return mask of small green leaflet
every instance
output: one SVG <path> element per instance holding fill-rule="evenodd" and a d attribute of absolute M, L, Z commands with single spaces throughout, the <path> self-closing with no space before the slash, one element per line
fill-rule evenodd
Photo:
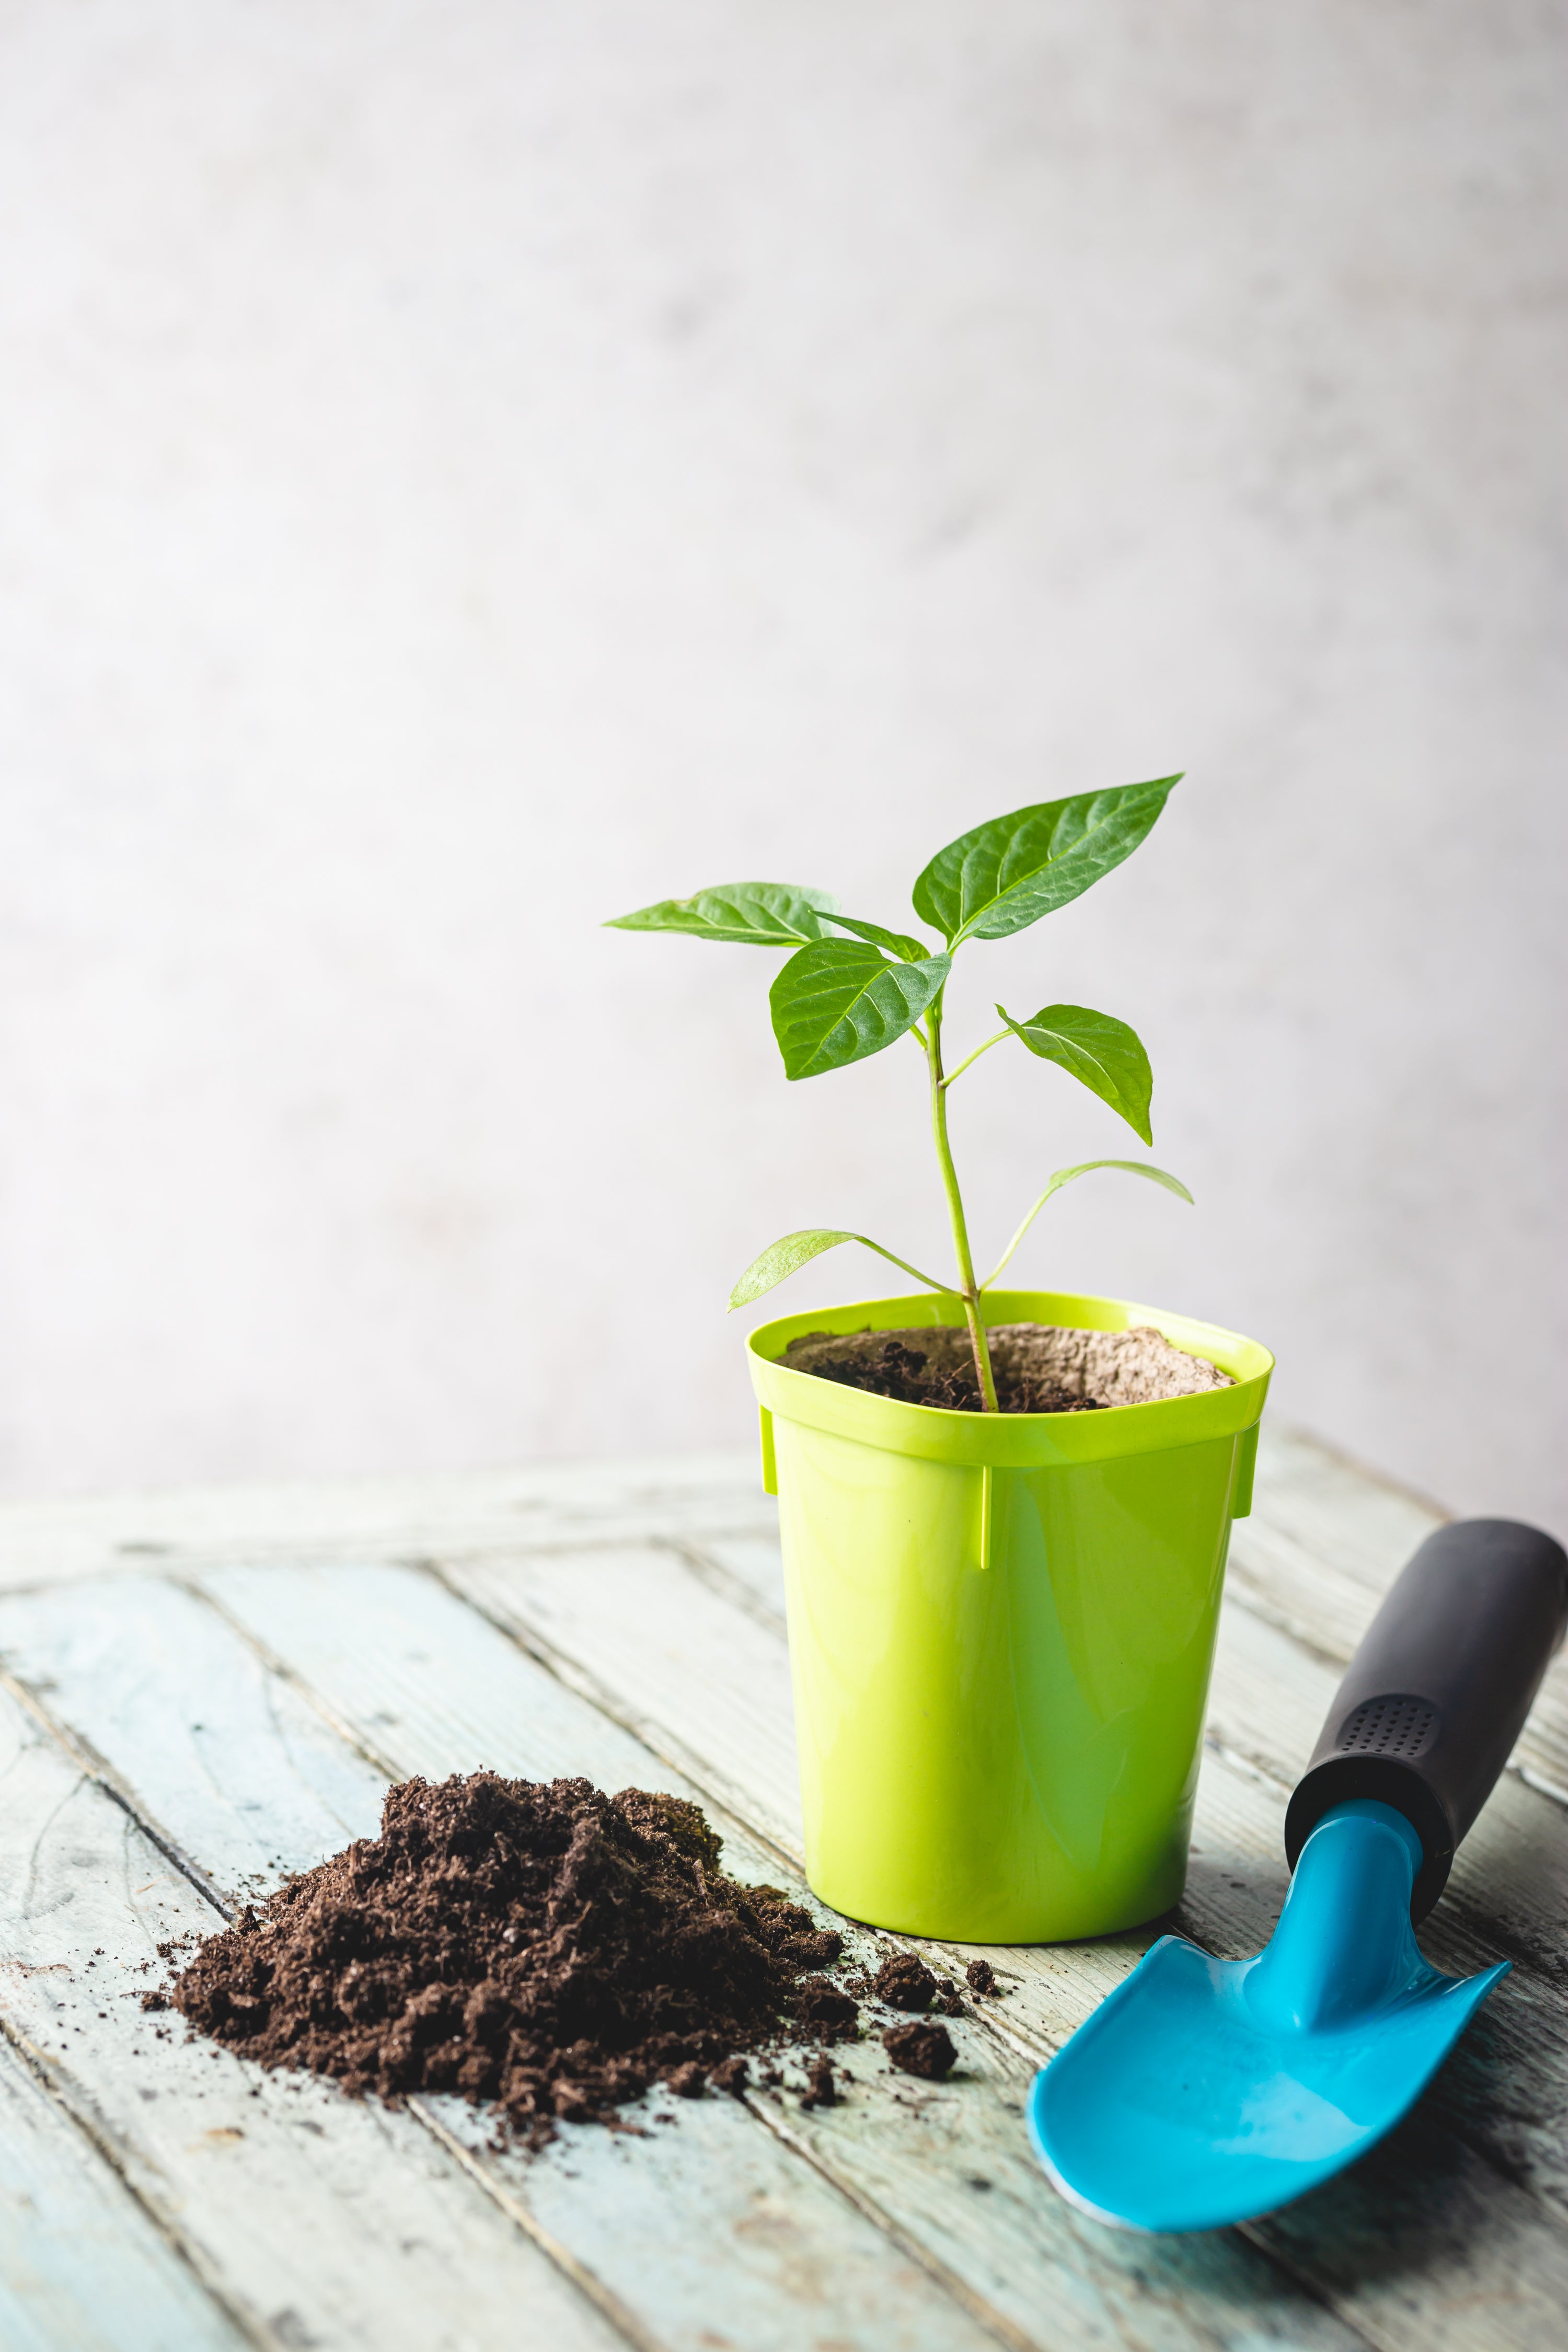
<path fill-rule="evenodd" d="M 923 961 L 932 953 L 930 946 L 908 935 L 895 933 L 878 925 L 843 916 L 832 910 L 826 910 L 835 925 L 882 949 L 901 961 L 912 962 Z"/>
<path fill-rule="evenodd" d="M 805 887 L 752 882 L 713 887 L 685 899 L 668 899 L 611 921 L 604 927 L 681 933 L 718 942 L 792 946 L 823 938 L 819 918 L 835 912 L 838 902 L 833 895 Z"/>
<path fill-rule="evenodd" d="M 1139 1175 L 1156 1182 L 1192 1205 L 1194 1198 L 1177 1178 L 1150 1164 L 1112 1160 L 1080 1164 L 1055 1171 L 1015 1234 L 1000 1261 L 980 1286 L 984 1291 L 994 1285 L 1021 1244 L 1034 1220 L 1053 1194 L 1079 1177 L 1100 1169 L 1111 1169 Z"/>
<path fill-rule="evenodd" d="M 914 910 L 942 932 L 951 949 L 970 937 L 994 940 L 1011 935 L 1076 898 L 1130 856 L 1151 830 L 1180 775 L 1028 807 L 995 819 L 959 837 L 931 859 L 914 885 Z"/>
<path fill-rule="evenodd" d="M 950 957 L 936 954 L 915 963 L 891 961 L 870 943 L 833 938 L 802 948 L 780 971 L 769 993 L 773 1025 L 790 1080 L 826 1073 L 874 1055 L 910 1031 L 943 984 L 950 969 Z"/>
<path fill-rule="evenodd" d="M 837 1229 L 803 1229 L 782 1237 L 761 1254 L 737 1280 L 729 1301 L 730 1312 L 754 1302 L 823 1252 L 847 1242 L 857 1242 L 888 1259 L 928 1287 L 949 1295 L 948 1286 L 937 1282 L 864 1235 Z"/>
<path fill-rule="evenodd" d="M 1056 1171 L 1049 1180 L 1036 1207 L 1037 1211 L 1050 1196 L 1071 1181 L 1100 1169 L 1111 1169 L 1136 1174 L 1156 1182 L 1192 1205 L 1194 1198 L 1183 1183 L 1170 1173 L 1150 1164 L 1114 1160 L 1105 1160 L 1078 1165 Z"/>
<path fill-rule="evenodd" d="M 999 1004 L 995 1008 L 1001 1018 L 1033 1053 L 1063 1067 L 1122 1117 L 1147 1145 L 1152 1141 L 1150 1116 L 1152 1079 L 1147 1054 L 1135 1032 L 1121 1021 L 1085 1007 L 1065 1004 L 1049 1005 L 1020 1024 Z"/>

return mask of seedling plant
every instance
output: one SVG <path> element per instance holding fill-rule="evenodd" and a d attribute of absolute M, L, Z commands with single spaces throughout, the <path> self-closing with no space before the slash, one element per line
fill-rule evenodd
<path fill-rule="evenodd" d="M 773 1027 L 790 1080 L 810 1078 L 868 1057 L 909 1035 L 924 1055 L 934 1145 L 954 1244 L 957 1282 L 941 1282 L 867 1235 L 838 1229 L 805 1228 L 779 1238 L 742 1274 L 729 1300 L 731 1310 L 751 1304 L 823 1252 L 852 1240 L 879 1254 L 930 1289 L 962 1305 L 984 1411 L 1000 1410 L 981 1307 L 1047 1202 L 1066 1184 L 1097 1169 L 1113 1169 L 1154 1181 L 1190 1203 L 1192 1196 L 1174 1176 L 1145 1161 L 1104 1159 L 1055 1171 L 987 1277 L 977 1282 L 963 1199 L 948 1133 L 948 1092 L 992 1047 L 1016 1040 L 1035 1056 L 1060 1066 L 1116 1111 L 1149 1146 L 1152 1074 L 1142 1040 L 1123 1021 L 1084 1006 L 1055 1003 L 1021 1020 L 996 1005 L 1003 1026 L 947 1069 L 943 1048 L 944 994 L 956 953 L 970 943 L 1006 939 L 1074 900 L 1130 856 L 1152 828 L 1179 775 L 1026 807 L 973 828 L 936 854 L 917 878 L 911 898 L 917 917 L 942 937 L 942 946 L 840 912 L 837 899 L 816 888 L 759 882 L 720 886 L 631 912 L 609 927 L 677 933 L 711 941 L 793 950 L 769 992 Z"/>

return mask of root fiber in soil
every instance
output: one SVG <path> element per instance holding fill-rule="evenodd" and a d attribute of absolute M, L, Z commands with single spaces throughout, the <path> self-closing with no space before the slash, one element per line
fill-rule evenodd
<path fill-rule="evenodd" d="M 534 1784 L 482 1771 L 432 1785 L 418 1778 L 388 1790 L 379 1838 L 363 1841 L 291 1881 L 205 1944 L 163 1997 L 195 2027 L 264 2066 L 304 2069 L 394 2101 L 416 2092 L 454 2092 L 498 2108 L 509 2126 L 538 2146 L 562 2118 L 604 2121 L 657 2081 L 688 2096 L 744 2087 L 744 2053 L 805 2037 L 820 2043 L 858 2030 L 858 2005 L 820 1973 L 838 1961 L 841 1941 L 774 1887 L 742 1885 L 722 1871 L 720 1841 L 698 1808 L 671 1796 L 629 1789 L 611 1797 L 583 1779 Z M 811 2080 L 826 2102 L 831 2071 Z"/>

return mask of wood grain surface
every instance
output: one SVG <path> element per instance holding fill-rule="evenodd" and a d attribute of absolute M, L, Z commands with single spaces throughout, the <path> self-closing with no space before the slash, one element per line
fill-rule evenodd
<path fill-rule="evenodd" d="M 374 1829 L 389 1780 L 478 1768 L 668 1788 L 705 1804 L 738 1874 L 804 1889 L 776 1525 L 747 1462 L 721 1456 L 439 1479 L 121 1498 L 0 1512 L 0 2345 L 37 2347 L 390 2347 L 855 2352 L 1002 2345 L 1058 2352 L 1239 2352 L 1372 2345 L 1406 2352 L 1541 2352 L 1568 2313 L 1568 1682 L 1560 1664 L 1422 1939 L 1436 1964 L 1458 1972 L 1508 1957 L 1515 1968 L 1413 2116 L 1362 2165 L 1283 2214 L 1243 2230 L 1155 2241 L 1100 2229 L 1058 2200 L 1029 2156 L 1020 2109 L 1030 2074 L 1135 1962 L 1155 1929 L 1078 1946 L 991 1951 L 1005 1996 L 953 2025 L 961 2063 L 941 2085 L 894 2075 L 874 2039 L 845 2053 L 846 2097 L 830 2110 L 802 2107 L 798 2069 L 740 2103 L 649 2097 L 636 2137 L 571 2126 L 540 2156 L 497 2150 L 486 2118 L 449 2098 L 388 2111 L 310 2080 L 267 2075 L 140 2006 L 175 1938 L 205 1935 L 241 1901 Z M 1343 1664 L 1387 1583 L 1438 1514 L 1301 1437 L 1274 1434 L 1262 1446 L 1255 1517 L 1236 1530 L 1186 1895 L 1173 1925 L 1227 1957 L 1258 1948 L 1283 1901 L 1282 1812 Z M 890 1939 L 850 1927 L 851 1946 L 874 1962 Z"/>

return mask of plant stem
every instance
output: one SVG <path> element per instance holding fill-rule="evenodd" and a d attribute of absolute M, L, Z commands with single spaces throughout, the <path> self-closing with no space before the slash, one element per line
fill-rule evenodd
<path fill-rule="evenodd" d="M 927 1013 L 933 1134 L 951 1221 L 961 1282 L 960 1293 L 968 1326 L 984 1410 L 995 1413 L 1000 1410 L 980 1305 L 961 1193 L 948 1137 L 941 1047 L 942 997 L 940 992 Z"/>
<path fill-rule="evenodd" d="M 1011 1031 L 1004 1029 L 977 1047 L 942 1082 L 944 1087 L 949 1087 L 985 1052 L 1013 1034 Z"/>

